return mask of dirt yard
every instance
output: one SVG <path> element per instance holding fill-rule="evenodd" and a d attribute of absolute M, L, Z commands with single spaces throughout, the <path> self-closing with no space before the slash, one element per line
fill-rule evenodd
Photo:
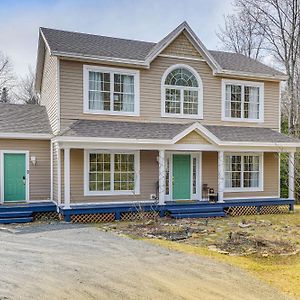
<path fill-rule="evenodd" d="M 295 297 L 300 300 L 300 206 L 293 214 L 277 215 L 244 216 L 232 218 L 210 219 L 191 219 L 175 220 L 166 218 L 153 221 L 145 220 L 133 222 L 123 222 L 101 225 L 102 230 L 107 230 L 137 238 L 146 240 L 164 247 L 186 253 L 191 253 L 209 257 L 243 268 L 270 284 Z"/>
<path fill-rule="evenodd" d="M 276 300 L 289 298 L 270 286 L 261 282 L 238 268 L 205 257 L 188 254 L 168 249 L 142 241 L 119 236 L 114 233 L 101 231 L 94 226 L 86 226 L 63 224 L 43 224 L 35 223 L 31 225 L 15 226 L 6 226 L 0 230 L 0 299 L 44 299 L 191 299 L 230 299 L 234 300 L 249 299 L 269 299 Z"/>

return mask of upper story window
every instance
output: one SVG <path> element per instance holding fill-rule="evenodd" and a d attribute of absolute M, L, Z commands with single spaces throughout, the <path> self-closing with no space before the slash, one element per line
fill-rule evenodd
<path fill-rule="evenodd" d="M 193 118 L 203 118 L 202 87 L 202 82 L 200 77 L 194 69 L 189 66 L 185 65 L 176 65 L 171 67 L 167 70 L 163 76 L 162 81 L 162 116 L 168 117 Z"/>
<path fill-rule="evenodd" d="M 139 115 L 139 71 L 131 70 L 100 67 L 84 65 L 84 112 L 87 113 L 112 114 L 123 115 Z"/>
<path fill-rule="evenodd" d="M 264 116 L 264 84 L 257 82 L 240 81 L 232 80 L 224 80 L 223 78 L 222 83 L 222 120 L 234 121 L 255 122 L 263 122 Z"/>

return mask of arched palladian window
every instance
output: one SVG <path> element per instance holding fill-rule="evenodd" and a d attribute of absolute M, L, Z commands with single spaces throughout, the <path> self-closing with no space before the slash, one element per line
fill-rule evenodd
<path fill-rule="evenodd" d="M 165 73 L 162 80 L 162 96 L 163 100 L 162 115 L 166 116 L 198 118 L 202 118 L 202 82 L 200 77 L 194 69 L 186 65 L 176 65 L 169 68 Z"/>

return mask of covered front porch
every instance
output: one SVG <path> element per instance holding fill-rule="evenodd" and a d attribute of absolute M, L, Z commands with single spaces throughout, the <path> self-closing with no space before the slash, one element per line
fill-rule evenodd
<path fill-rule="evenodd" d="M 172 216 L 172 209 L 181 209 L 186 211 L 187 205 L 192 209 L 186 216 L 191 216 L 192 211 L 197 214 L 205 212 L 207 216 L 224 216 L 229 207 L 240 206 L 255 207 L 255 212 L 260 212 L 260 206 L 285 205 L 291 210 L 294 202 L 294 154 L 296 150 L 297 143 L 293 141 L 276 142 L 250 142 L 222 141 L 204 127 L 197 123 L 186 128 L 171 138 L 142 138 L 66 137 L 57 137 L 52 142 L 54 160 L 58 161 L 56 173 L 53 169 L 54 179 L 53 196 L 64 214 L 78 211 L 82 214 L 88 210 L 92 212 L 106 210 L 115 210 L 117 220 L 120 209 L 137 211 L 142 210 L 155 211 L 161 213 L 169 211 Z M 280 157 L 284 153 L 288 153 L 289 177 L 289 192 L 288 199 L 280 199 Z M 126 130 L 129 122 L 120 122 L 123 127 L 117 131 Z M 283 139 L 281 134 L 270 130 L 273 136 Z M 228 132 L 219 126 L 215 132 L 222 131 L 220 135 Z M 139 131 L 138 123 L 132 125 L 134 130 Z M 143 131 L 150 124 L 143 124 Z M 165 130 L 169 129 L 163 124 Z M 161 130 L 162 124 L 158 124 Z"/>

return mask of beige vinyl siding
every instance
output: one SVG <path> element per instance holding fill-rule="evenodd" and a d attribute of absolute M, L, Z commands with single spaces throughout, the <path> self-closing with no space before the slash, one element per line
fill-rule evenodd
<path fill-rule="evenodd" d="M 193 131 L 177 142 L 176 144 L 210 144 L 207 140 L 197 133 L 198 132 Z"/>
<path fill-rule="evenodd" d="M 278 131 L 279 125 L 279 107 L 278 103 L 279 95 L 279 82 L 264 82 L 264 124 L 243 122 L 227 122 L 221 121 L 221 93 L 222 81 L 220 77 L 213 76 L 211 69 L 206 62 L 164 57 L 157 57 L 151 64 L 150 69 L 144 69 L 140 70 L 140 116 L 135 117 L 91 114 L 83 114 L 83 67 L 84 63 L 66 60 L 60 61 L 60 78 L 61 92 L 60 96 L 61 106 L 61 126 L 62 130 L 78 119 L 101 120 L 145 121 L 170 122 L 181 122 L 190 123 L 194 121 L 198 121 L 203 124 L 246 126 L 255 126 L 272 128 Z M 161 118 L 161 79 L 166 69 L 175 64 L 187 64 L 195 69 L 201 77 L 203 84 L 204 120 L 197 119 Z"/>
<path fill-rule="evenodd" d="M 58 58 L 50 55 L 48 50 L 46 48 L 45 52 L 45 56 L 43 74 L 41 86 L 41 105 L 45 106 L 46 108 L 52 130 L 56 134 L 59 130 L 59 111 L 57 78 L 58 78 L 57 70 Z"/>
<path fill-rule="evenodd" d="M 50 189 L 51 185 L 50 172 L 50 141 L 38 140 L 30 140 L 0 139 L 0 150 L 10 150 L 29 151 L 29 160 L 31 156 L 35 156 L 38 163 L 34 166 L 29 162 L 29 200 L 50 200 Z"/>
<path fill-rule="evenodd" d="M 224 193 L 224 198 L 235 198 L 239 197 L 243 198 L 248 197 L 266 197 L 270 196 L 274 197 L 278 197 L 279 192 L 278 189 L 279 175 L 278 154 L 274 153 L 266 152 L 264 155 L 264 190 L 261 192 L 240 192 Z M 202 184 L 208 184 L 208 186 L 214 188 L 217 193 L 218 187 L 218 175 L 217 164 L 218 156 L 216 152 L 203 152 L 202 157 Z"/>
<path fill-rule="evenodd" d="M 199 53 L 191 43 L 187 37 L 185 33 L 185 31 L 182 32 L 174 41 L 161 52 L 161 54 L 166 55 L 170 55 L 175 56 L 173 55 L 179 56 L 197 58 L 202 58 L 201 54 Z"/>
<path fill-rule="evenodd" d="M 158 151 L 140 151 L 140 195 L 108 196 L 84 196 L 84 150 L 78 149 L 71 149 L 70 156 L 71 184 L 70 183 L 71 195 L 71 203 L 87 203 L 92 202 L 135 201 L 150 200 L 150 194 L 156 194 L 156 183 L 158 179 L 158 164 L 156 159 L 158 155 Z M 62 178 L 62 186 L 63 184 L 63 176 Z"/>

